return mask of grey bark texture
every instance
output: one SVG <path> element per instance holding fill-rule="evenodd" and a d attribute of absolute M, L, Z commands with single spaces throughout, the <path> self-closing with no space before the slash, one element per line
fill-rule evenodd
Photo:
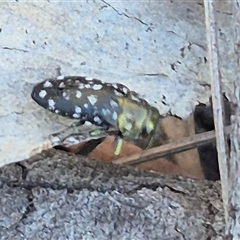
<path fill-rule="evenodd" d="M 229 169 L 229 220 L 227 230 L 228 236 L 229 234 L 229 239 L 240 239 L 240 200 L 239 202 L 240 196 L 240 168 L 239 164 L 240 156 L 240 150 L 239 152 L 240 146 L 240 75 L 239 71 L 236 71 L 236 76 L 234 79 L 234 90 L 232 98 L 236 106 L 236 112 L 235 116 L 232 116 L 232 124 L 231 147 Z M 234 27 L 234 41 L 235 45 L 234 47 L 235 57 L 234 59 L 238 70 L 240 66 L 240 1 L 234 1 L 233 7 L 234 13 L 234 18 L 235 22 Z"/>
<path fill-rule="evenodd" d="M 33 158 L 19 163 L 14 163 L 1 168 L 0 183 L 0 214 L 1 218 L 0 225 L 0 239 L 105 239 L 112 239 L 116 240 L 133 239 L 224 239 L 224 214 L 220 195 L 221 191 L 219 182 L 198 181 L 180 178 L 172 178 L 149 172 L 145 172 L 129 167 L 106 164 L 86 158 L 54 150 L 49 150 L 37 155 Z"/>

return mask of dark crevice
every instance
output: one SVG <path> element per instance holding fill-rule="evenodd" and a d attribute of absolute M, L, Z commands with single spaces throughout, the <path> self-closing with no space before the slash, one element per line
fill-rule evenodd
<path fill-rule="evenodd" d="M 22 171 L 22 179 L 25 180 L 27 176 L 28 171 L 26 167 L 25 166 L 20 163 L 22 162 L 18 162 L 16 163 L 15 164 L 15 165 L 20 167 Z"/>
<path fill-rule="evenodd" d="M 156 182 L 154 183 L 149 184 L 143 183 L 139 185 L 139 186 L 128 192 L 127 191 L 128 195 L 130 193 L 137 192 L 138 190 L 142 190 L 144 188 L 151 189 L 149 190 L 155 191 L 159 188 L 163 188 L 161 189 L 167 188 L 171 190 L 173 192 L 178 194 L 182 194 L 185 195 L 185 192 L 178 190 L 168 185 L 161 185 L 160 183 Z"/>
<path fill-rule="evenodd" d="M 231 16 L 234 14 L 230 12 L 222 12 L 218 10 L 216 10 L 217 13 L 224 14 Z"/>
<path fill-rule="evenodd" d="M 21 49 L 15 48 L 6 47 L 2 47 L 2 49 L 7 50 L 21 51 L 20 52 L 28 53 L 29 51 Z"/>
<path fill-rule="evenodd" d="M 218 160 L 216 145 L 215 143 L 212 143 L 207 145 L 201 146 L 198 147 L 198 151 L 201 161 L 201 166 L 203 170 L 206 179 L 215 181 L 220 179 L 220 175 L 219 171 Z M 206 105 L 207 104 L 200 103 L 195 107 L 194 116 L 195 128 L 195 132 L 196 134 L 200 133 L 214 130 L 214 119 L 213 115 L 212 102 L 210 97 L 210 104 Z M 234 108 L 232 103 L 226 98 L 225 94 L 223 94 L 224 104 L 225 122 L 225 126 L 230 125 L 230 118 L 233 113 L 234 115 Z M 228 139 L 227 143 L 230 148 L 230 140 Z"/>
<path fill-rule="evenodd" d="M 144 22 L 140 19 L 136 17 L 127 15 L 126 13 L 122 12 L 120 12 L 114 7 L 109 3 L 103 0 L 101 1 L 103 2 L 108 6 L 114 10 L 118 15 L 122 15 L 127 17 L 128 18 L 134 19 L 141 23 L 142 24 L 146 26 L 150 26 L 148 24 Z M 148 30 L 149 31 L 151 28 L 148 29 Z"/>
<path fill-rule="evenodd" d="M 209 215 L 215 216 L 219 213 L 219 209 L 216 208 L 213 204 L 209 202 L 208 207 Z"/>
<path fill-rule="evenodd" d="M 206 50 L 206 48 L 202 45 L 199 44 L 195 42 L 191 42 L 189 41 L 184 37 L 180 35 L 172 30 L 168 30 L 165 32 L 170 33 L 171 33 L 186 41 L 187 43 L 188 41 L 188 45 L 187 47 L 190 52 L 191 50 L 191 46 L 194 45 L 204 50 L 205 52 Z"/>
<path fill-rule="evenodd" d="M 171 63 L 173 64 L 170 64 L 171 68 L 173 71 L 177 72 L 176 68 L 176 64 L 175 63 Z"/>
<path fill-rule="evenodd" d="M 141 74 L 137 74 L 137 76 L 148 76 L 153 77 L 158 76 L 162 77 L 166 77 L 169 76 L 163 73 L 139 73 Z"/>
<path fill-rule="evenodd" d="M 180 230 L 176 225 L 175 227 L 175 231 L 181 235 L 184 240 L 186 240 L 186 238 L 182 231 L 180 231 Z"/>
<path fill-rule="evenodd" d="M 179 194 L 185 195 L 187 194 L 183 191 L 178 190 L 168 185 L 165 185 L 161 188 L 167 188 L 171 190 L 173 192 Z"/>
<path fill-rule="evenodd" d="M 135 190 L 132 190 L 126 193 L 130 194 L 129 193 L 137 192 L 138 190 L 142 190 L 144 188 L 150 189 L 154 191 L 158 190 L 156 189 L 160 187 L 162 188 L 162 186 L 158 183 L 153 183 L 149 184 L 143 183 L 141 184 L 137 187 L 133 189 Z"/>
<path fill-rule="evenodd" d="M 205 223 L 203 225 L 206 229 L 208 233 L 209 237 L 207 238 L 210 239 L 214 238 L 220 234 L 216 232 L 216 231 L 211 224 Z"/>
<path fill-rule="evenodd" d="M 92 140 L 86 143 L 82 149 L 76 153 L 76 154 L 84 156 L 86 156 L 90 153 L 100 144 L 104 141 L 105 137 L 103 138 Z"/>
<path fill-rule="evenodd" d="M 36 210 L 36 208 L 34 206 L 33 201 L 34 197 L 33 197 L 32 193 L 29 193 L 29 195 L 27 197 L 29 204 L 28 204 L 24 213 L 21 219 L 22 222 L 23 219 L 27 219 L 27 218 L 29 214 L 30 213 Z"/>
<path fill-rule="evenodd" d="M 90 184 L 91 183 L 85 182 L 87 183 L 72 184 L 71 186 L 66 184 L 62 184 L 55 182 L 50 183 L 46 182 L 33 182 L 26 181 L 19 183 L 15 183 L 10 186 L 15 187 L 20 187 L 25 189 L 29 191 L 35 188 L 39 188 L 38 187 L 46 189 L 58 190 L 62 190 L 66 189 L 68 193 L 72 193 L 75 191 L 80 191 L 86 189 L 91 192 L 96 191 L 105 193 L 106 192 L 110 192 L 115 190 L 117 189 L 113 186 L 104 188 L 106 187 L 102 186 L 102 187 L 97 186 L 95 187 Z"/>

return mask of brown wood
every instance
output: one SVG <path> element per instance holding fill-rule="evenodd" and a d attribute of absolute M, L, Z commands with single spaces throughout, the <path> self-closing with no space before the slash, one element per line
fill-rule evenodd
<path fill-rule="evenodd" d="M 208 131 L 210 132 L 201 133 L 191 137 L 187 137 L 177 141 L 147 150 L 141 152 L 143 153 L 139 153 L 126 157 L 120 158 L 114 161 L 113 162 L 113 163 L 118 164 L 123 164 L 134 165 L 145 162 L 160 158 L 161 157 L 171 154 L 173 154 L 185 151 L 203 145 L 214 142 L 215 140 L 215 131 Z M 230 126 L 226 126 L 225 129 L 226 134 L 230 134 L 231 128 Z"/>

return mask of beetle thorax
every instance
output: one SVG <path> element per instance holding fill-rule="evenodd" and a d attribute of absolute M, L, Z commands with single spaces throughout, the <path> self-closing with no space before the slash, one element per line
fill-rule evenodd
<path fill-rule="evenodd" d="M 119 98 L 118 102 L 122 109 L 122 113 L 119 116 L 118 123 L 118 127 L 123 136 L 123 137 L 131 139 L 138 139 L 136 138 L 147 136 L 147 135 L 152 133 L 155 129 L 156 122 L 158 118 L 158 114 L 157 117 L 155 111 L 153 111 L 151 107 L 147 108 L 140 103 L 135 102 L 130 100 L 126 98 Z"/>

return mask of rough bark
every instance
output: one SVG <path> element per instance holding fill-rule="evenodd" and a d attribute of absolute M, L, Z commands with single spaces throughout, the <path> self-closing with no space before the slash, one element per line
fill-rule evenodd
<path fill-rule="evenodd" d="M 140 171 L 130 167 L 106 164 L 86 158 L 72 155 L 60 151 L 52 150 L 42 153 L 29 160 L 9 165 L 1 168 L 0 181 L 1 185 L 0 192 L 1 196 L 0 205 L 0 239 L 122 239 L 223 239 L 224 219 L 223 207 L 220 197 L 220 182 L 198 181 L 180 178 L 172 178 L 153 173 Z"/>
<path fill-rule="evenodd" d="M 229 215 L 230 215 L 228 224 L 227 233 L 229 235 L 229 239 L 240 239 L 240 201 L 239 203 L 240 195 L 240 168 L 239 164 L 240 154 L 239 150 L 240 148 L 240 92 L 240 75 L 239 71 L 236 71 L 236 77 L 234 80 L 234 92 L 232 97 L 236 105 L 236 114 L 232 118 L 232 124 L 231 147 L 229 169 Z M 240 2 L 235 0 L 233 4 L 234 10 L 234 17 L 235 21 L 234 30 L 235 56 L 237 67 L 238 70 L 240 66 L 240 22 Z"/>

